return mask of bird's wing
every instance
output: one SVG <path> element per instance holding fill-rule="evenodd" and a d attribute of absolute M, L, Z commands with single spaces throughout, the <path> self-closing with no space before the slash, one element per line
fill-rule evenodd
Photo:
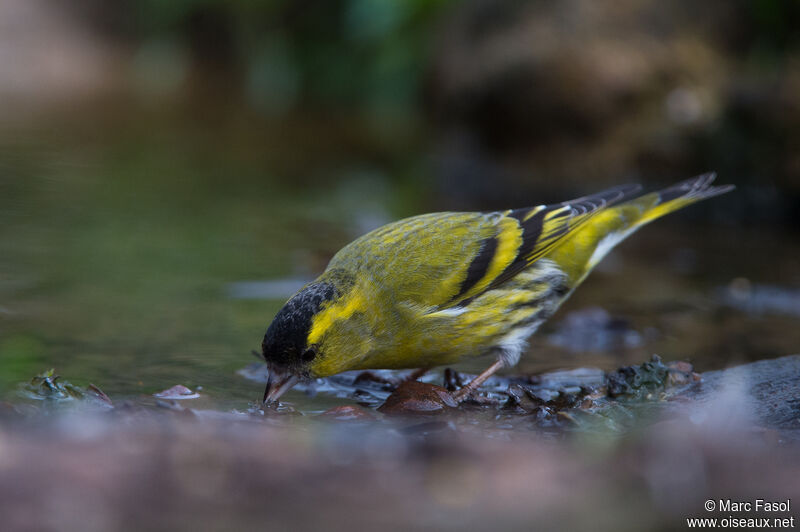
<path fill-rule="evenodd" d="M 331 260 L 327 270 L 340 269 L 354 271 L 385 289 L 386 296 L 395 298 L 395 303 L 410 303 L 437 310 L 466 305 L 475 297 L 506 282 L 553 249 L 561 240 L 604 208 L 634 195 L 639 189 L 639 185 L 627 185 L 563 203 L 490 213 L 433 213 L 402 220 L 380 228 L 358 239 L 344 248 Z"/>
<path fill-rule="evenodd" d="M 599 193 L 552 205 L 536 207 L 532 209 L 520 209 L 509 211 L 506 216 L 518 219 L 522 242 L 517 255 L 500 274 L 489 283 L 488 289 L 495 288 L 513 277 L 549 252 L 565 237 L 573 232 L 602 210 L 632 197 L 641 190 L 641 186 L 637 184 L 614 187 Z"/>

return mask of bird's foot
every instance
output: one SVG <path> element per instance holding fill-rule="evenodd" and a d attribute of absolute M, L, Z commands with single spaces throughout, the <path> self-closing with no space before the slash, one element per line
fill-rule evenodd
<path fill-rule="evenodd" d="M 473 393 L 488 379 L 497 371 L 506 365 L 502 359 L 498 359 L 488 368 L 460 389 L 452 394 L 456 402 L 460 403 L 467 399 Z"/>

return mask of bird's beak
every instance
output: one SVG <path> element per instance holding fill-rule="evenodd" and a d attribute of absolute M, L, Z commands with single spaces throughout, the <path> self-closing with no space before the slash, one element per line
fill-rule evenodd
<path fill-rule="evenodd" d="M 265 405 L 277 401 L 283 394 L 294 386 L 297 382 L 299 380 L 297 376 L 290 374 L 285 375 L 270 368 L 263 401 Z"/>

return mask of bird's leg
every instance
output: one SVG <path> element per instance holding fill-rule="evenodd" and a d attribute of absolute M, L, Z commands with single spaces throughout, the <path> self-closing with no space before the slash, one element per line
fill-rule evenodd
<path fill-rule="evenodd" d="M 482 384 L 496 372 L 500 369 L 504 367 L 505 363 L 502 359 L 498 359 L 489 367 L 473 379 L 459 390 L 453 394 L 453 398 L 459 403 L 463 401 L 476 390 Z"/>
<path fill-rule="evenodd" d="M 426 368 L 418 368 L 414 370 L 402 379 L 403 382 L 408 382 L 417 380 L 423 376 L 428 372 L 430 368 Z"/>

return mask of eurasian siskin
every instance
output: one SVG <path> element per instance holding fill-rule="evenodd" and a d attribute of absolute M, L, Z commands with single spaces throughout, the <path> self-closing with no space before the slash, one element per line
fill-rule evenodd
<path fill-rule="evenodd" d="M 639 185 L 627 185 L 563 203 L 495 212 L 449 212 L 426 214 L 391 223 L 362 236 L 336 253 L 322 275 L 294 295 L 277 314 L 263 338 L 262 351 L 270 372 L 264 402 L 275 401 L 300 379 L 330 376 L 347 370 L 372 369 L 429 368 L 454 363 L 469 357 L 492 354 L 497 358 L 491 366 L 456 394 L 462 400 L 498 369 L 516 364 L 530 336 L 548 319 L 610 250 L 642 225 L 691 203 L 730 191 L 732 186 L 712 187 L 713 172 L 688 180 L 657 192 L 638 196 Z"/>

